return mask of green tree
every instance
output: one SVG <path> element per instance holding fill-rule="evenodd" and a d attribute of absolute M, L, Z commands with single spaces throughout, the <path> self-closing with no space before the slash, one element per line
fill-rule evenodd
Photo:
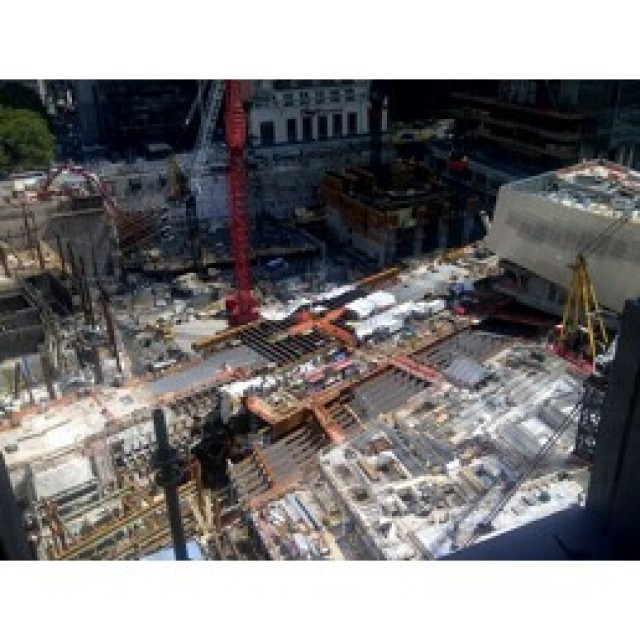
<path fill-rule="evenodd" d="M 27 109 L 17 109 L 0 105 L 0 173 L 6 173 L 10 171 L 46 168 L 53 159 L 54 149 L 54 138 L 44 117 L 38 113 Z"/>

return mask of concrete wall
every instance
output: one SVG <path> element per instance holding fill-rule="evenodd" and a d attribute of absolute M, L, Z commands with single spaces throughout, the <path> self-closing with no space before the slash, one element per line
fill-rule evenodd
<path fill-rule="evenodd" d="M 612 224 L 613 219 L 570 208 L 534 194 L 521 192 L 509 186 L 500 189 L 492 226 L 487 238 L 487 246 L 501 257 L 521 266 L 541 277 L 565 288 L 569 286 L 572 272 L 569 266 L 575 261 L 576 255 Z M 600 303 L 616 311 L 621 311 L 627 298 L 636 298 L 640 293 L 640 223 L 628 222 L 616 233 L 599 243 L 588 263 L 590 274 Z"/>
<path fill-rule="evenodd" d="M 594 460 L 586 507 L 596 515 L 604 529 L 634 558 L 640 558 L 640 503 L 638 499 L 640 488 L 640 301 L 627 301 L 622 320 L 616 356 L 603 406 L 594 455 Z"/>
<path fill-rule="evenodd" d="M 21 517 L 15 499 L 2 452 L 0 454 L 0 559 L 17 560 L 31 559 L 24 530 L 22 526 Z"/>
<path fill-rule="evenodd" d="M 342 214 L 336 209 L 327 205 L 326 212 L 326 223 L 330 230 L 341 240 L 350 242 L 351 246 L 358 250 L 363 252 L 371 258 L 377 260 L 378 266 L 382 267 L 395 260 L 395 233 L 388 232 L 386 244 L 380 244 L 360 234 L 356 231 L 350 231 L 345 224 Z"/>

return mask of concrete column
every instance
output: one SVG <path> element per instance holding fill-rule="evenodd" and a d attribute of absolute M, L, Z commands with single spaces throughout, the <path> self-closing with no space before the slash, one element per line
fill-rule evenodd
<path fill-rule="evenodd" d="M 181 561 L 188 560 L 186 538 L 182 521 L 178 489 L 182 475 L 176 451 L 169 443 L 165 416 L 163 409 L 155 408 L 153 414 L 153 420 L 157 446 L 156 461 L 158 472 L 157 480 L 159 485 L 164 487 L 167 512 L 174 549 L 175 559 Z"/>
<path fill-rule="evenodd" d="M 448 236 L 449 228 L 449 221 L 445 218 L 441 218 L 438 222 L 438 248 L 443 249 L 447 247 Z"/>
<path fill-rule="evenodd" d="M 463 243 L 467 243 L 470 241 L 474 226 L 475 216 L 467 212 L 464 217 L 463 226 Z"/>
<path fill-rule="evenodd" d="M 2 515 L 0 519 L 0 542 L 8 560 L 28 560 L 32 559 L 19 511 L 12 488 L 8 471 L 5 464 L 3 453 L 0 450 L 0 511 Z"/>
<path fill-rule="evenodd" d="M 620 545 L 623 556 L 636 559 L 640 558 L 638 543 L 640 536 L 640 506 L 637 499 L 640 475 L 640 363 L 637 356 L 640 346 L 640 302 L 632 300 L 627 300 L 621 322 L 617 348 L 602 409 L 594 454 L 594 459 L 586 506 L 598 519 L 602 528 Z"/>
<path fill-rule="evenodd" d="M 414 246 L 413 250 L 414 256 L 419 256 L 422 252 L 422 247 L 424 231 L 424 226 L 418 224 L 415 229 L 414 240 Z"/>

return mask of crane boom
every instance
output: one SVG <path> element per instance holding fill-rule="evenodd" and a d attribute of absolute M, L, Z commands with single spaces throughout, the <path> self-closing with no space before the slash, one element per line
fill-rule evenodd
<path fill-rule="evenodd" d="M 224 81 L 215 80 L 211 82 L 211 86 L 202 113 L 200 126 L 197 138 L 191 166 L 189 170 L 189 176 L 193 187 L 198 188 L 198 183 L 202 176 L 212 145 L 212 135 L 219 113 L 224 93 Z"/>

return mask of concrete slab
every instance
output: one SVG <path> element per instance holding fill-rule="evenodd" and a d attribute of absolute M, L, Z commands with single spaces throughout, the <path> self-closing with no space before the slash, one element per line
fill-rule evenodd
<path fill-rule="evenodd" d="M 166 393 L 177 392 L 207 381 L 226 366 L 233 367 L 262 363 L 266 363 L 265 359 L 247 346 L 241 345 L 207 357 L 202 363 L 188 369 L 172 374 L 167 375 L 162 378 L 150 382 L 145 386 L 149 391 L 158 396 Z"/>

